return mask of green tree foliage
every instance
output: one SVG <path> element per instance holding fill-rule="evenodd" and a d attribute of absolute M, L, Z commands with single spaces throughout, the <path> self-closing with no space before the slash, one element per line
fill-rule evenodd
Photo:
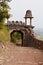
<path fill-rule="evenodd" d="M 0 0 L 0 2 L 6 2 L 4 1 L 10 2 L 12 0 Z"/>
<path fill-rule="evenodd" d="M 9 8 L 8 2 L 12 1 L 10 0 L 0 0 L 0 26 L 4 21 L 6 17 L 7 20 L 10 16 L 9 12 L 10 6 Z"/>
<path fill-rule="evenodd" d="M 18 32 L 16 32 L 12 34 L 12 41 L 15 42 L 17 40 L 21 40 L 22 38 L 20 33 Z"/>

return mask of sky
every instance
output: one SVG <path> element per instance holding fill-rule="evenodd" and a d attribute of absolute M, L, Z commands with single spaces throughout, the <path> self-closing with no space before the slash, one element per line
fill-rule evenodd
<path fill-rule="evenodd" d="M 32 16 L 34 17 L 32 21 L 32 25 L 36 27 L 34 28 L 43 28 L 43 0 L 12 0 L 9 4 L 11 9 L 10 12 L 12 15 L 12 17 L 8 20 L 14 21 L 12 20 L 17 21 L 18 20 L 19 21 L 23 21 L 24 22 L 25 21 L 24 17 L 26 13 L 27 10 L 31 10 L 32 12 Z M 27 23 L 28 25 L 28 22 Z"/>

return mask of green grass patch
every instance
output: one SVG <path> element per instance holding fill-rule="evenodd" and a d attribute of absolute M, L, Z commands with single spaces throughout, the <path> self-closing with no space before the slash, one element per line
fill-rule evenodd
<path fill-rule="evenodd" d="M 1 42 L 6 43 L 6 41 L 8 41 L 10 33 L 9 35 L 9 33 L 6 26 L 4 24 L 1 30 L 0 28 L 0 41 L 3 41 Z"/>

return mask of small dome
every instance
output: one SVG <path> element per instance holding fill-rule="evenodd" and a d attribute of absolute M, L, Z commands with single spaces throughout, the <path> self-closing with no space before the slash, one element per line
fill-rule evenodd
<path fill-rule="evenodd" d="M 26 13 L 25 17 L 32 17 L 32 13 L 31 10 L 27 10 Z"/>

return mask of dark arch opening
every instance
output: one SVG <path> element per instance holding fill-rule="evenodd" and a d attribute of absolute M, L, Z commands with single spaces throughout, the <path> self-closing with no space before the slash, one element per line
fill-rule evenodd
<path fill-rule="evenodd" d="M 19 30 L 14 30 L 14 31 L 10 33 L 11 42 L 13 42 L 12 37 L 13 34 L 17 32 L 18 33 L 20 33 L 21 37 L 21 44 L 16 43 L 16 45 L 21 46 L 23 46 L 23 33 Z"/>

